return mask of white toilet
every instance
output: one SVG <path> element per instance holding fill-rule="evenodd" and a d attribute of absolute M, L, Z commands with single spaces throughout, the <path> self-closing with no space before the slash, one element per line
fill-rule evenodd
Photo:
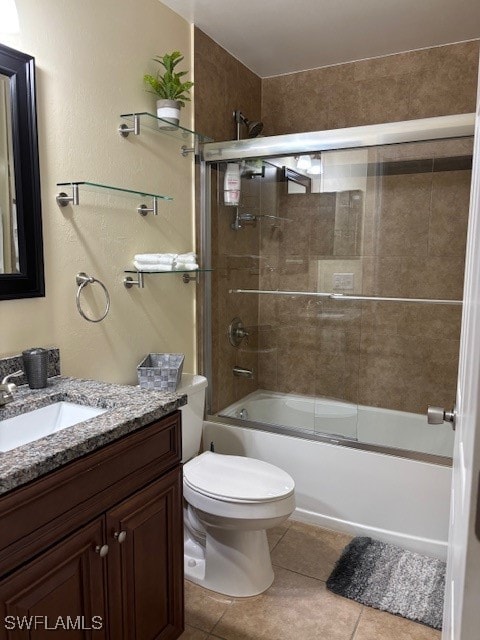
<path fill-rule="evenodd" d="M 266 530 L 283 522 L 295 509 L 294 481 L 287 473 L 271 464 L 251 458 L 208 452 L 197 455 L 200 448 L 207 381 L 205 377 L 184 374 L 178 391 L 188 395 L 188 404 L 182 408 L 182 432 L 184 472 L 183 484 L 185 503 L 184 511 L 185 577 L 190 580 L 216 592 L 239 597 L 256 595 L 262 592 L 271 585 L 274 578 L 266 534 Z"/>

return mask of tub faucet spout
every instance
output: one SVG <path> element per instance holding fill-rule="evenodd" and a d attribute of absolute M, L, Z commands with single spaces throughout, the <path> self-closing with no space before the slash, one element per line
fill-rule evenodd
<path fill-rule="evenodd" d="M 242 377 L 246 378 L 253 379 L 253 371 L 248 369 L 237 366 L 233 366 L 233 375 L 237 377 Z"/>

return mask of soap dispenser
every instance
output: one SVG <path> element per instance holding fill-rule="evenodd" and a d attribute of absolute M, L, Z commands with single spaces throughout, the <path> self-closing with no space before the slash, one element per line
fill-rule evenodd
<path fill-rule="evenodd" d="M 239 163 L 227 163 L 224 179 L 224 204 L 230 206 L 238 206 L 240 199 L 240 194 L 241 182 L 240 167 Z"/>

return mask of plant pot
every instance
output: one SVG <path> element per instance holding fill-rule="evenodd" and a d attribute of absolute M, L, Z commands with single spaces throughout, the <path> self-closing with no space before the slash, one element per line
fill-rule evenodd
<path fill-rule="evenodd" d="M 172 130 L 179 125 L 181 104 L 179 101 L 164 99 L 159 99 L 157 102 L 157 117 L 166 122 L 158 121 L 158 125 L 160 129 Z"/>

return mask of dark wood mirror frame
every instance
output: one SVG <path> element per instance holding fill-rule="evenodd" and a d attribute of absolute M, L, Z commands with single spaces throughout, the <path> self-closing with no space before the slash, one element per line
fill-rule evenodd
<path fill-rule="evenodd" d="M 33 57 L 0 44 L 0 74 L 10 77 L 12 134 L 15 186 L 20 273 L 0 274 L 0 300 L 19 298 L 40 297 L 45 295 L 44 282 L 43 247 L 41 209 L 40 180 L 38 150 L 35 81 L 35 61 Z"/>

